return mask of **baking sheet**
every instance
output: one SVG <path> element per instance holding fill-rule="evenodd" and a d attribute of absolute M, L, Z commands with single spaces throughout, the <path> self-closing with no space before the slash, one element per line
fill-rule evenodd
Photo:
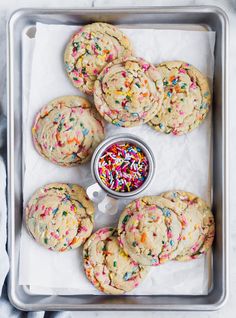
<path fill-rule="evenodd" d="M 31 137 L 31 127 L 35 114 L 44 103 L 57 96 L 71 94 L 79 94 L 66 77 L 62 61 L 64 46 L 76 27 L 46 25 L 38 24 L 37 29 L 31 76 L 30 98 L 29 103 L 24 99 L 24 162 L 25 166 L 24 175 L 24 202 L 26 202 L 32 194 L 39 186 L 52 181 L 74 182 L 86 186 L 92 183 L 88 165 L 74 168 L 62 168 L 54 165 L 40 157 L 33 148 Z M 206 121 L 196 130 L 185 136 L 177 137 L 159 134 L 147 126 L 125 129 L 107 125 L 107 135 L 123 132 L 135 133 L 147 141 L 155 153 L 157 162 L 157 173 L 154 180 L 153 187 L 148 190 L 148 194 L 156 194 L 170 189 L 179 188 L 191 191 L 210 201 L 211 178 L 210 169 L 210 143 L 211 119 L 209 115 Z M 83 273 L 80 254 L 80 249 L 63 254 L 52 253 L 37 245 L 29 236 L 23 227 L 22 231 L 20 261 L 19 283 L 23 285 L 30 285 L 30 290 L 35 293 L 45 294 L 50 293 L 62 294 L 69 293 L 75 294 L 86 293 L 94 294 L 98 293 L 88 281 Z M 171 59 L 180 59 L 185 60 L 195 65 L 212 79 L 214 60 L 214 32 L 151 30 L 125 30 L 134 44 L 137 54 L 155 63 Z M 187 263 L 170 262 L 153 270 L 143 284 L 132 293 L 135 294 L 207 294 L 209 281 L 208 270 L 209 260 L 205 257 L 198 260 Z M 96 213 L 95 221 L 97 227 L 104 225 L 111 225 L 119 215 L 112 216 Z M 28 38 L 24 37 L 23 54 L 33 50 L 27 46 Z M 120 211 L 127 201 L 120 203 Z M 198 49 L 201 42 L 201 50 Z M 166 284 L 167 279 L 170 283 Z"/>

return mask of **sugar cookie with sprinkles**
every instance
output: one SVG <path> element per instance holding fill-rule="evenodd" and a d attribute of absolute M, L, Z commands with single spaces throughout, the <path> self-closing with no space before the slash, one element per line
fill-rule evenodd
<path fill-rule="evenodd" d="M 130 291 L 137 287 L 145 277 L 149 270 L 149 267 L 144 267 L 133 260 L 125 253 L 119 244 L 116 228 L 103 228 L 94 233 L 87 241 L 84 246 L 83 253 L 85 273 L 90 282 L 99 290 L 107 294 L 119 295 Z"/>
<path fill-rule="evenodd" d="M 96 108 L 104 119 L 117 126 L 128 127 L 140 125 L 147 122 L 153 118 L 160 109 L 162 103 L 163 93 L 163 87 L 161 75 L 157 69 L 150 63 L 140 58 L 128 57 L 127 58 L 119 59 L 108 64 L 99 75 L 94 87 L 94 100 Z"/>
<path fill-rule="evenodd" d="M 163 80 L 164 96 L 162 106 L 154 118 L 149 121 L 149 125 L 156 130 L 168 134 L 181 135 L 190 132 L 201 124 L 205 118 L 211 105 L 211 94 L 207 78 L 195 67 L 187 63 L 180 61 L 170 61 L 159 64 L 157 68 L 161 75 Z"/>
<path fill-rule="evenodd" d="M 94 222 L 94 206 L 87 196 L 85 190 L 80 186 L 75 184 L 53 183 L 45 186 L 37 190 L 30 199 L 25 209 L 25 217 L 27 229 L 33 238 L 40 244 L 50 250 L 54 251 L 63 252 L 76 248 L 85 242 L 85 241 L 91 234 Z"/>
<path fill-rule="evenodd" d="M 184 221 L 184 227 L 179 244 L 177 249 L 177 253 L 176 260 L 181 261 L 186 261 L 198 258 L 209 250 L 212 245 L 214 238 L 215 230 L 215 226 L 214 217 L 209 207 L 206 202 L 194 194 L 188 192 L 182 191 L 172 191 L 161 194 L 162 197 L 169 200 L 174 203 L 177 207 L 183 211 Z"/>
<path fill-rule="evenodd" d="M 118 229 L 119 241 L 125 252 L 136 261 L 143 265 L 150 266 L 156 266 L 161 264 L 176 257 L 178 253 L 176 253 L 183 228 L 183 223 L 181 211 L 176 206 L 173 202 L 159 196 L 146 196 L 133 201 L 124 209 L 119 218 Z"/>
<path fill-rule="evenodd" d="M 33 139 L 36 150 L 45 158 L 56 164 L 63 166 L 74 166 L 85 162 L 89 160 L 95 149 L 104 138 L 104 124 L 102 119 L 94 107 L 84 98 L 77 96 L 64 96 L 55 99 L 42 108 L 36 117 L 32 130 Z"/>
<path fill-rule="evenodd" d="M 105 23 L 98 22 L 83 26 L 77 33 L 75 33 L 72 37 L 65 50 L 64 59 L 65 67 L 69 77 L 75 87 L 79 88 L 83 92 L 89 94 L 93 94 L 94 83 L 98 75 L 106 64 L 118 58 L 126 56 L 132 55 L 132 47 L 127 37 L 115 26 Z"/>

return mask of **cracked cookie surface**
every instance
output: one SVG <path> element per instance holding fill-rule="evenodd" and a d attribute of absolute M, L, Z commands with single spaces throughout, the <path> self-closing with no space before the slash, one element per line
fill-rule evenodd
<path fill-rule="evenodd" d="M 131 55 L 132 53 L 132 47 L 127 37 L 116 27 L 110 24 L 97 22 L 84 26 L 76 33 L 72 37 L 65 50 L 64 59 L 65 67 L 69 77 L 75 87 L 88 94 L 93 94 L 94 83 L 98 75 L 106 64 L 118 58 Z"/>
<path fill-rule="evenodd" d="M 156 130 L 162 132 L 169 134 L 180 135 L 191 131 L 200 125 L 205 118 L 211 105 L 211 94 L 207 79 L 200 71 L 190 64 L 180 61 L 168 61 L 160 64 L 156 66 L 162 77 L 163 82 L 164 96 L 162 106 L 156 116 L 149 121 L 149 125 Z"/>
<path fill-rule="evenodd" d="M 143 265 L 152 266 L 157 266 L 169 260 L 173 259 L 177 256 L 176 252 L 183 229 L 181 210 L 178 210 L 175 204 L 168 200 L 159 196 L 146 196 L 131 202 L 120 215 L 118 226 L 118 232 L 120 243 L 126 253 L 136 261 Z"/>
<path fill-rule="evenodd" d="M 35 147 L 40 154 L 45 158 L 56 164 L 63 166 L 72 166 L 83 163 L 89 160 L 95 149 L 104 138 L 104 124 L 102 119 L 94 107 L 84 98 L 77 96 L 63 96 L 55 99 L 42 108 L 36 117 L 32 130 L 32 134 Z"/>
<path fill-rule="evenodd" d="M 29 232 L 36 241 L 48 249 L 61 252 L 76 248 L 82 244 L 91 234 L 93 228 L 94 218 L 94 206 L 87 196 L 85 190 L 80 186 L 75 184 L 53 183 L 44 186 L 36 191 L 30 199 L 25 209 L 25 215 L 26 225 Z"/>
<path fill-rule="evenodd" d="M 106 227 L 108 228 L 103 228 L 94 233 L 87 241 L 84 246 L 83 253 L 85 273 L 92 284 L 99 290 L 107 294 L 112 294 L 116 295 L 128 292 L 137 287 L 144 278 L 148 272 L 150 268 L 144 267 L 133 260 L 123 251 L 119 244 L 116 229 Z"/>
<path fill-rule="evenodd" d="M 147 122 L 154 117 L 161 107 L 163 95 L 163 87 L 161 75 L 157 69 L 151 64 L 143 59 L 132 57 L 125 58 L 116 60 L 108 64 L 99 75 L 94 87 L 94 100 L 96 108 L 104 119 L 117 126 L 128 127 L 140 125 Z"/>
<path fill-rule="evenodd" d="M 184 222 L 184 226 L 180 241 L 177 249 L 177 253 L 176 260 L 181 261 L 186 261 L 197 258 L 206 253 L 212 245 L 214 239 L 215 229 L 214 217 L 209 207 L 206 202 L 194 194 L 188 192 L 182 191 L 172 191 L 161 194 L 162 197 L 172 202 L 183 212 Z"/>

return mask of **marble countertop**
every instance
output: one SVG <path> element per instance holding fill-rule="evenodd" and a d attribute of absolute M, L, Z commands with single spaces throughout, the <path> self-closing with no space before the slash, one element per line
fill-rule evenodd
<path fill-rule="evenodd" d="M 196 317 L 201 318 L 205 317 L 214 318 L 231 318 L 236 317 L 236 226 L 236 196 L 233 191 L 236 189 L 236 169 L 233 164 L 236 160 L 236 145 L 233 136 L 236 129 L 236 93 L 234 75 L 236 71 L 236 0 L 153 0 L 66 0 L 62 1 L 52 0 L 0 0 L 0 56 L 4 57 L 6 48 L 5 39 L 5 29 L 6 19 L 15 9 L 26 7 L 83 7 L 134 6 L 145 6 L 198 5 L 215 5 L 220 7 L 225 10 L 228 15 L 230 24 L 229 45 L 229 110 L 230 114 L 229 119 L 230 129 L 229 133 L 230 155 L 229 161 L 230 177 L 230 288 L 228 301 L 223 308 L 215 312 L 148 312 L 144 313 L 147 318 L 155 317 L 164 318 Z M 110 317 L 111 312 L 71 312 L 67 315 L 73 318 L 77 317 L 98 318 L 102 317 L 106 318 Z M 143 318 L 144 312 L 112 312 L 113 318 L 119 317 L 122 313 L 122 318 Z M 0 103 L 4 113 L 6 113 L 6 85 L 0 84 Z M 0 58 L 0 64 L 1 84 L 6 82 L 4 77 L 6 65 L 5 58 Z"/>

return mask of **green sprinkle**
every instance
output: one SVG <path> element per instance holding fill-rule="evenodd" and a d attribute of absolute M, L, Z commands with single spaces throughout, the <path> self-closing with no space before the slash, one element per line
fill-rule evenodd
<path fill-rule="evenodd" d="M 65 211 L 63 211 L 62 215 L 65 216 L 67 216 L 68 213 Z"/>
<path fill-rule="evenodd" d="M 75 118 L 70 118 L 70 122 L 75 120 Z"/>
<path fill-rule="evenodd" d="M 117 104 L 121 103 L 117 100 L 114 102 Z"/>
<path fill-rule="evenodd" d="M 168 81 L 163 81 L 164 86 L 167 86 L 168 85 Z"/>
<path fill-rule="evenodd" d="M 79 79 L 77 77 L 73 77 L 73 80 L 77 81 Z"/>
<path fill-rule="evenodd" d="M 62 129 L 62 124 L 61 122 L 58 126 L 57 130 L 59 133 Z"/>
<path fill-rule="evenodd" d="M 84 67 L 82 67 L 82 71 L 81 69 L 82 74 L 86 74 L 86 68 Z"/>
<path fill-rule="evenodd" d="M 97 49 L 101 51 L 101 47 L 96 43 L 95 45 L 96 49 Z"/>
<path fill-rule="evenodd" d="M 169 113 L 173 110 L 169 107 L 168 110 Z"/>
<path fill-rule="evenodd" d="M 123 220 L 122 223 L 122 224 L 126 224 L 130 217 L 130 215 L 126 215 Z"/>
<path fill-rule="evenodd" d="M 117 267 L 117 262 L 115 260 L 113 263 L 114 268 L 115 267 Z"/>
<path fill-rule="evenodd" d="M 47 244 L 48 244 L 48 239 L 46 238 L 44 238 L 44 243 Z"/>
<path fill-rule="evenodd" d="M 135 83 L 135 85 L 139 88 L 140 88 L 140 84 L 139 83 Z"/>
<path fill-rule="evenodd" d="M 135 241 L 133 241 L 132 246 L 135 247 L 137 246 L 137 242 Z"/>
<path fill-rule="evenodd" d="M 73 42 L 73 46 L 78 49 L 80 47 L 79 42 Z"/>
<path fill-rule="evenodd" d="M 129 102 L 131 101 L 131 97 L 127 95 L 126 98 Z"/>

